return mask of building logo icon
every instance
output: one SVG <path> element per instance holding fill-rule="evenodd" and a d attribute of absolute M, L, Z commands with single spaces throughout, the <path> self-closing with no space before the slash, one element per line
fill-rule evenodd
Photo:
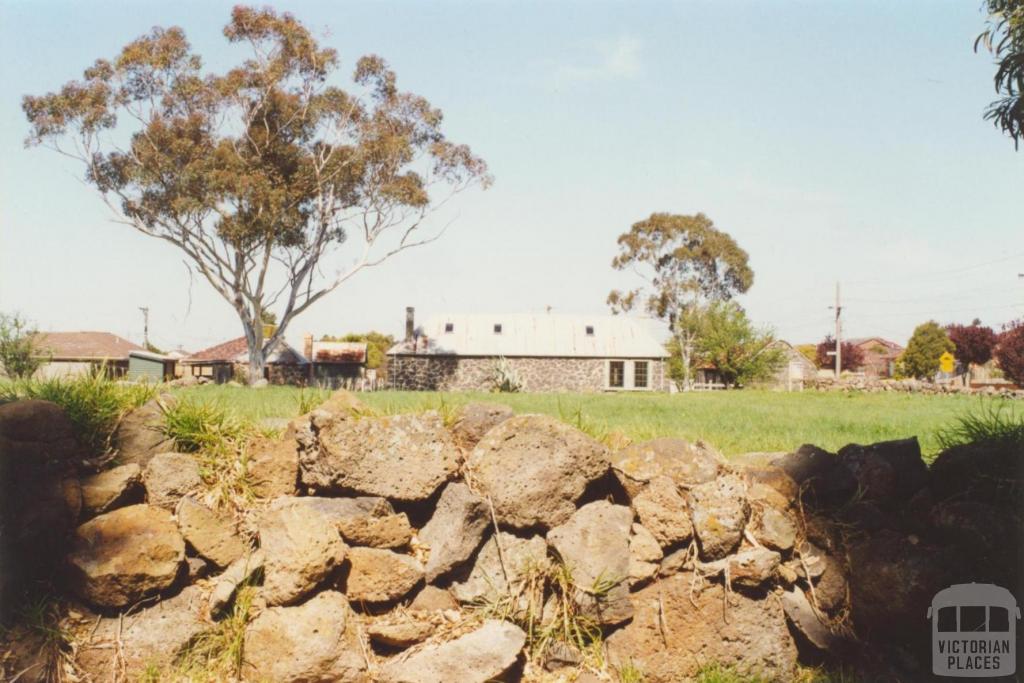
<path fill-rule="evenodd" d="M 970 583 L 953 585 L 935 594 L 928 612 L 932 630 L 932 662 L 934 675 L 967 678 L 982 678 L 1013 675 L 1016 670 L 1015 648 L 1017 620 L 1021 618 L 1020 610 L 1013 595 L 1007 589 L 991 584 Z"/>

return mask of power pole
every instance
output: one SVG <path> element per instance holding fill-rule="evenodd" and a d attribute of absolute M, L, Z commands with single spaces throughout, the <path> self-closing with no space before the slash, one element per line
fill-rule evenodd
<path fill-rule="evenodd" d="M 150 347 L 148 335 L 148 329 L 149 307 L 139 307 L 139 310 L 143 313 L 144 321 L 144 346 L 148 351 Z"/>
<path fill-rule="evenodd" d="M 835 305 L 832 307 L 835 311 L 835 350 L 834 354 L 835 360 L 835 377 L 837 381 L 840 379 L 841 371 L 841 346 L 842 340 L 841 315 L 842 307 L 840 301 L 840 285 L 837 280 L 835 294 Z"/>

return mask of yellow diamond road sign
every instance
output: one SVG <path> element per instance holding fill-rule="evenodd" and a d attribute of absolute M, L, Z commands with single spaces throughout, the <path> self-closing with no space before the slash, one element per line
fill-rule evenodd
<path fill-rule="evenodd" d="M 945 373 L 952 373 L 954 370 L 954 358 L 953 354 L 947 351 L 940 356 L 939 363 L 940 370 Z"/>

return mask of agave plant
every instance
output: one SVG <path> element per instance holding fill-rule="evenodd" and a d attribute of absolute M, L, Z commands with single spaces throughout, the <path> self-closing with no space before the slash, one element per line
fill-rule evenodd
<path fill-rule="evenodd" d="M 523 383 L 518 373 L 508 360 L 504 357 L 500 357 L 493 363 L 491 374 L 491 383 L 493 391 L 501 393 L 516 393 L 521 391 L 523 387 Z"/>

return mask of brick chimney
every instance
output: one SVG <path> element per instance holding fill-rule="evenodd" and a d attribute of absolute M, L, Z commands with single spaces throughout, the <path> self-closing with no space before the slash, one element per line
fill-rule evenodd
<path fill-rule="evenodd" d="M 314 360 L 313 355 L 313 335 L 309 333 L 306 333 L 303 338 L 303 355 L 311 362 Z"/>
<path fill-rule="evenodd" d="M 406 307 L 405 336 L 405 341 L 410 341 L 414 338 L 415 320 L 415 311 L 414 307 Z"/>

